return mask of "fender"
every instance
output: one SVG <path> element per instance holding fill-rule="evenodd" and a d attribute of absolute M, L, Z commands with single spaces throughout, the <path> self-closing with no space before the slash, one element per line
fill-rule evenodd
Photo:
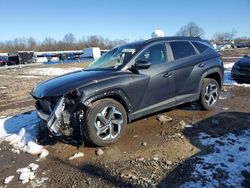
<path fill-rule="evenodd" d="M 219 67 L 216 67 L 212 68 L 203 73 L 203 74 L 200 80 L 199 87 L 199 91 L 201 91 L 201 86 L 204 79 L 205 78 L 209 75 L 215 73 L 219 74 L 220 78 L 220 83 L 218 83 L 221 87 L 222 89 L 223 83 L 223 70 Z"/>
<path fill-rule="evenodd" d="M 100 93 L 96 93 L 93 95 L 89 96 L 86 98 L 83 97 L 81 101 L 82 103 L 83 104 L 88 107 L 89 106 L 90 106 L 92 102 L 96 101 L 103 98 L 112 98 L 116 100 L 122 104 L 127 112 L 129 113 L 132 112 L 133 108 L 129 99 L 126 95 L 124 91 L 121 89 L 118 88 L 116 89 L 101 91 Z"/>

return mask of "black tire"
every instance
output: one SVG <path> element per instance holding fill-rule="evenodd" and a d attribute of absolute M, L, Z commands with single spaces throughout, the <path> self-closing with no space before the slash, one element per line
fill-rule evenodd
<path fill-rule="evenodd" d="M 220 88 L 218 82 L 216 80 L 209 78 L 205 78 L 202 83 L 200 94 L 200 103 L 203 109 L 208 110 L 212 109 L 217 103 L 219 98 Z M 212 93 L 214 94 L 208 94 L 210 93 L 206 91 L 208 89 L 209 91 L 209 88 L 212 88 L 214 92 Z M 217 94 L 215 94 L 215 90 L 217 90 Z M 208 102 L 213 100 L 214 97 L 214 101 L 212 102 Z M 210 95 L 212 95 L 214 96 L 210 98 Z M 209 98 L 208 96 L 209 95 Z M 209 100 L 210 99 L 212 100 Z"/>
<path fill-rule="evenodd" d="M 122 105 L 118 102 L 112 99 L 102 99 L 93 103 L 92 104 L 86 112 L 85 117 L 84 133 L 86 138 L 92 143 L 98 146 L 105 146 L 111 144 L 112 144 L 118 141 L 124 132 L 127 124 L 127 115 L 126 111 Z M 108 138 L 108 141 L 104 139 L 109 136 L 105 136 L 112 133 L 110 133 L 111 128 L 108 128 L 108 130 L 104 131 L 103 135 L 98 135 L 98 131 L 96 127 L 96 126 L 100 128 L 108 127 L 112 126 L 112 130 L 114 130 L 114 132 L 117 132 L 115 137 L 113 138 Z M 107 113 L 101 117 L 105 117 L 105 122 L 107 122 L 107 124 L 106 125 L 99 120 L 100 116 L 105 110 L 106 109 Z M 111 110 L 112 112 L 113 106 L 116 112 L 113 116 L 109 118 L 108 119 L 109 111 L 112 113 Z M 119 124 L 114 124 L 111 122 L 116 120 L 121 122 L 123 122 L 118 125 Z M 100 138 L 103 136 L 105 138 Z M 109 121 L 109 126 L 108 124 Z"/>

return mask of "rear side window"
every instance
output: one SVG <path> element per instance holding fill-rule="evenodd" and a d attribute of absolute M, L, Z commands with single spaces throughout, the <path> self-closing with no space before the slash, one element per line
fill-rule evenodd
<path fill-rule="evenodd" d="M 170 42 L 170 45 L 172 49 L 173 55 L 175 60 L 187 57 L 189 56 L 196 55 L 196 53 L 192 45 L 188 42 L 181 41 L 177 41 L 175 42 Z"/>
<path fill-rule="evenodd" d="M 210 47 L 208 47 L 208 46 L 198 42 L 192 42 L 193 44 L 201 54 L 203 52 Z"/>

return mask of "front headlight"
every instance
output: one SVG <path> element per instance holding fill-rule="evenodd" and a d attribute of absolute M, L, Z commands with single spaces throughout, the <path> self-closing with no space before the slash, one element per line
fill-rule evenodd
<path fill-rule="evenodd" d="M 55 108 L 54 113 L 58 119 L 60 117 L 62 112 L 64 111 L 65 107 L 65 98 L 63 97 L 61 98 L 60 98 Z"/>

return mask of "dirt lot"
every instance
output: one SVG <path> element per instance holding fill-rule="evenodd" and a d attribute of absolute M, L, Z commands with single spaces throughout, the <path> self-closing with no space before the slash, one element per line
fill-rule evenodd
<path fill-rule="evenodd" d="M 237 138 L 250 138 L 248 131 L 250 127 L 250 87 L 234 86 L 224 86 L 219 102 L 216 108 L 210 111 L 202 111 L 196 103 L 187 104 L 163 111 L 130 123 L 125 134 L 117 144 L 102 148 L 103 155 L 96 155 L 97 148 L 87 143 L 84 147 L 80 147 L 75 143 L 61 140 L 45 142 L 44 146 L 49 152 L 47 159 L 37 162 L 37 156 L 21 152 L 20 154 L 15 153 L 9 144 L 2 142 L 0 148 L 0 187 L 5 187 L 4 179 L 12 174 L 16 177 L 6 186 L 11 187 L 181 187 L 196 187 L 200 185 L 205 185 L 209 187 L 229 187 L 236 184 L 245 187 L 250 187 L 250 162 L 244 158 L 244 152 L 248 151 L 248 158 L 250 148 L 246 148 L 243 142 L 237 142 Z M 35 84 L 51 77 L 38 71 L 36 74 L 29 72 L 35 69 L 40 70 L 47 67 L 39 66 L 37 67 L 0 71 L 0 116 L 7 116 L 30 112 L 34 109 L 34 101 L 29 93 Z M 24 167 L 31 163 L 36 163 L 40 165 L 36 173 L 36 178 L 25 184 L 18 180 L 17 169 Z M 239 151 L 235 153 L 231 150 L 224 158 L 221 147 L 228 145 L 223 138 L 230 139 L 231 147 L 239 147 Z M 250 52 L 249 50 L 227 51 L 222 53 L 224 58 L 238 56 Z M 68 70 L 81 67 L 87 63 L 83 64 L 53 65 L 48 68 L 62 68 Z M 239 169 L 239 178 L 240 183 L 230 184 L 231 171 Z M 207 157 L 218 153 L 217 160 L 226 160 L 218 164 L 206 163 Z M 163 115 L 173 118 L 164 124 L 158 120 L 159 115 Z M 85 156 L 70 160 L 68 158 L 81 151 Z M 209 169 L 212 174 L 204 174 L 199 171 L 199 165 L 205 170 Z M 202 142 L 201 136 L 207 143 L 214 139 L 218 139 L 213 144 L 207 145 Z M 243 166 L 237 166 L 237 161 L 242 161 Z M 215 184 L 210 183 L 215 180 Z M 216 150 L 217 145 L 220 149 Z"/>

